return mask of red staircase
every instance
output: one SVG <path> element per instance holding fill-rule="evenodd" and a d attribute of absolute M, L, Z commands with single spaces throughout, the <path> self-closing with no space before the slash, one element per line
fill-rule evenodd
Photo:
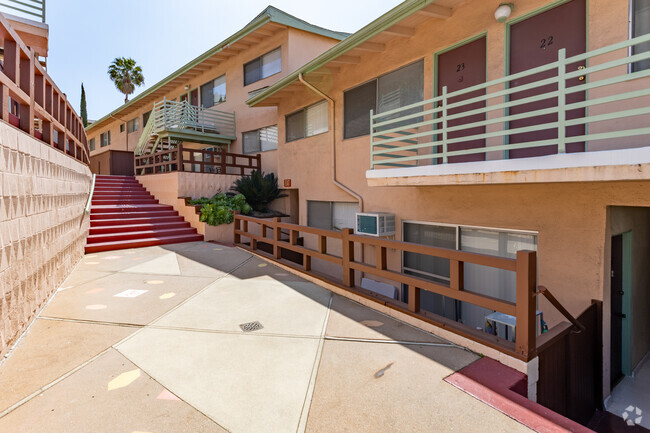
<path fill-rule="evenodd" d="M 184 242 L 200 241 L 204 238 L 170 206 L 161 204 L 132 176 L 115 176 L 97 175 L 90 214 L 90 229 L 85 252 L 88 253 Z"/>

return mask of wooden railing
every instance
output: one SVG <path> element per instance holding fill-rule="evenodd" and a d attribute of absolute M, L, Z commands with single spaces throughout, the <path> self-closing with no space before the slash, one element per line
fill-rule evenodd
<path fill-rule="evenodd" d="M 650 146 L 650 87 L 648 80 L 650 69 L 634 70 L 634 65 L 650 60 L 650 51 L 629 55 L 631 49 L 650 42 L 650 34 L 570 57 L 561 49 L 555 62 L 449 93 L 445 85 L 437 97 L 380 113 L 370 112 L 370 131 L 371 169 L 428 165 L 512 158 L 517 157 Z"/>
<path fill-rule="evenodd" d="M 0 73 L 0 115 L 1 119 L 49 145 L 87 164 L 89 163 L 89 153 L 86 134 L 81 118 L 77 114 L 63 92 L 59 89 L 35 56 L 34 51 L 26 46 L 4 16 L 0 15 L 0 36 L 2 40 L 4 52 L 4 59 Z"/>
<path fill-rule="evenodd" d="M 261 155 L 246 155 L 227 152 L 224 147 L 216 150 L 194 149 L 183 147 L 182 143 L 175 148 L 156 152 L 155 153 L 135 156 L 135 170 L 138 175 L 153 174 L 176 171 L 194 172 L 198 173 L 231 174 L 243 176 L 247 176 L 254 170 L 261 171 Z"/>
<path fill-rule="evenodd" d="M 274 260 L 280 260 L 284 249 L 303 255 L 302 270 L 311 273 L 313 258 L 340 267 L 340 274 L 318 275 L 323 279 L 387 306 L 417 317 L 425 321 L 441 325 L 440 321 L 420 308 L 420 291 L 427 291 L 516 317 L 516 335 L 514 345 L 493 335 L 451 321 L 441 322 L 445 328 L 508 354 L 527 361 L 536 356 L 536 312 L 535 303 L 536 281 L 536 251 L 518 251 L 515 259 L 511 259 L 446 249 L 352 234 L 352 229 L 344 229 L 340 232 L 314 228 L 281 222 L 279 218 L 271 219 L 259 219 L 236 214 L 234 222 L 234 244 L 256 251 L 260 242 L 272 245 Z M 464 290 L 464 267 L 466 263 L 509 271 L 516 274 L 516 303 Z M 387 258 L 387 251 L 399 254 L 407 252 L 448 259 L 450 279 L 447 286 L 390 269 Z M 357 272 L 376 276 L 381 279 L 408 286 L 408 304 L 355 287 Z M 374 263 L 360 262 L 355 256 L 356 246 L 367 250 L 374 248 Z M 311 236 L 315 241 L 316 249 L 298 245 L 299 237 Z M 336 256 L 327 250 L 334 245 L 341 254 Z M 282 232 L 289 232 L 288 239 L 282 240 Z M 249 239 L 247 243 L 242 242 L 242 238 Z"/>

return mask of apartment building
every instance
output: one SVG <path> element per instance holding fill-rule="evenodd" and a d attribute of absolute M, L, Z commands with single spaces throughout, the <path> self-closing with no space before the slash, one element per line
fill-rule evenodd
<path fill-rule="evenodd" d="M 572 394 L 570 400 L 593 400 L 596 408 L 610 395 L 609 404 L 622 404 L 616 393 L 645 361 L 650 350 L 650 275 L 647 268 L 650 251 L 650 2 L 639 0 L 518 0 L 510 4 L 479 0 L 408 0 L 246 101 L 262 113 L 276 107 L 278 131 L 277 174 L 287 189 L 299 198 L 299 213 L 291 215 L 303 226 L 334 231 L 349 228 L 399 241 L 513 259 L 520 250 L 537 251 L 537 282 L 552 292 L 557 304 L 533 292 L 539 345 L 523 357 L 530 363 L 539 353 L 539 376 L 561 376 L 557 364 L 587 371 L 594 362 L 595 372 L 581 393 Z M 510 336 L 503 334 L 503 322 L 492 321 L 494 310 L 389 280 L 384 269 L 447 287 L 461 275 L 460 290 L 514 303 L 520 301 L 515 292 L 515 274 L 506 270 L 468 264 L 454 271 L 449 259 L 365 245 L 356 251 L 332 251 L 320 231 L 317 237 L 304 240 L 306 249 L 337 255 L 328 261 L 311 261 L 304 266 L 322 274 L 340 274 L 340 261 L 351 255 L 366 264 L 384 261 L 373 284 L 394 284 L 395 293 L 380 298 L 380 302 L 421 316 L 446 328 L 467 336 L 475 329 L 484 334 L 497 330 L 502 340 L 512 339 L 516 326 L 512 316 Z M 590 361 L 582 364 L 566 355 L 553 366 L 539 344 L 546 326 L 553 331 L 566 316 L 580 317 L 592 304 L 601 306 L 602 318 L 595 321 L 594 352 L 578 348 Z M 342 285 L 364 287 L 361 271 L 353 279 Z M 540 389 L 536 398 L 548 401 L 548 391 Z M 567 310 L 564 318 L 557 303 Z M 498 348 L 504 341 L 489 343 Z"/>
<path fill-rule="evenodd" d="M 275 108 L 252 110 L 244 103 L 250 96 L 266 88 L 346 37 L 346 33 L 332 31 L 312 25 L 273 7 L 269 6 L 246 26 L 209 50 L 191 61 L 122 106 L 88 126 L 87 131 L 91 153 L 91 170 L 98 174 L 133 174 L 133 152 L 150 154 L 183 143 L 186 149 L 225 149 L 231 153 L 247 155 L 262 153 L 261 166 L 264 171 L 276 171 L 277 128 Z M 219 168 L 188 163 L 187 170 L 213 172 Z M 203 153 L 190 156 L 202 161 L 211 155 Z"/>

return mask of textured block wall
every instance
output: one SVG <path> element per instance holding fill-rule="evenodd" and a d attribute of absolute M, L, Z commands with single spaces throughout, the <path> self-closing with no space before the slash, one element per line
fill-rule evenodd
<path fill-rule="evenodd" d="M 36 314 L 65 279 L 83 255 L 85 240 L 88 231 L 89 219 L 84 213 L 90 187 L 92 176 L 87 166 L 0 121 L 0 354 L 5 353 L 22 333 Z"/>

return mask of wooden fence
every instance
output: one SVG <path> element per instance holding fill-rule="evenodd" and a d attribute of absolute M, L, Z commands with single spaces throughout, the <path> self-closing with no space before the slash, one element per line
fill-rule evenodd
<path fill-rule="evenodd" d="M 254 170 L 261 171 L 261 156 L 230 153 L 223 148 L 215 150 L 196 149 L 184 148 L 181 142 L 176 148 L 159 151 L 154 153 L 135 156 L 135 169 L 137 175 L 164 173 L 162 172 L 181 171 L 220 174 L 231 174 L 243 176 L 249 175 Z"/>
<path fill-rule="evenodd" d="M 4 58 L 0 71 L 0 116 L 2 120 L 22 130 L 30 135 L 84 163 L 89 164 L 89 151 L 84 127 L 81 119 L 76 113 L 63 92 L 59 89 L 40 63 L 33 50 L 28 48 L 5 18 L 0 13 L 0 31 L 4 52 Z"/>
<path fill-rule="evenodd" d="M 240 246 L 259 251 L 258 243 L 272 244 L 273 250 L 272 258 L 281 260 L 283 250 L 289 250 L 302 255 L 302 271 L 311 272 L 312 258 L 338 265 L 342 271 L 340 275 L 319 276 L 324 279 L 382 304 L 443 327 L 449 330 L 520 359 L 527 361 L 536 356 L 536 322 L 535 318 L 536 272 L 536 251 L 518 251 L 516 259 L 511 259 L 433 247 L 366 236 L 354 235 L 351 229 L 344 229 L 340 232 L 314 228 L 281 222 L 279 218 L 271 219 L 259 219 L 236 214 L 234 226 L 234 243 Z M 450 321 L 442 323 L 420 309 L 420 294 L 422 290 L 436 293 L 460 301 L 469 303 L 516 317 L 517 330 L 514 344 L 490 334 Z M 463 278 L 466 262 L 516 273 L 516 302 L 513 303 L 465 290 Z M 450 280 L 448 286 L 389 269 L 387 259 L 387 250 L 393 250 L 399 253 L 408 252 L 449 259 Z M 408 286 L 408 304 L 355 287 L 357 271 Z M 355 260 L 355 245 L 375 248 L 375 264 L 369 264 Z M 309 235 L 317 239 L 317 250 L 297 244 L 301 235 Z M 328 252 L 328 244 L 339 243 L 341 256 Z M 248 244 L 242 242 L 242 238 L 248 238 Z M 288 239 L 282 236 L 283 232 L 289 234 Z M 288 261 L 284 263 L 290 266 L 296 265 Z"/>

